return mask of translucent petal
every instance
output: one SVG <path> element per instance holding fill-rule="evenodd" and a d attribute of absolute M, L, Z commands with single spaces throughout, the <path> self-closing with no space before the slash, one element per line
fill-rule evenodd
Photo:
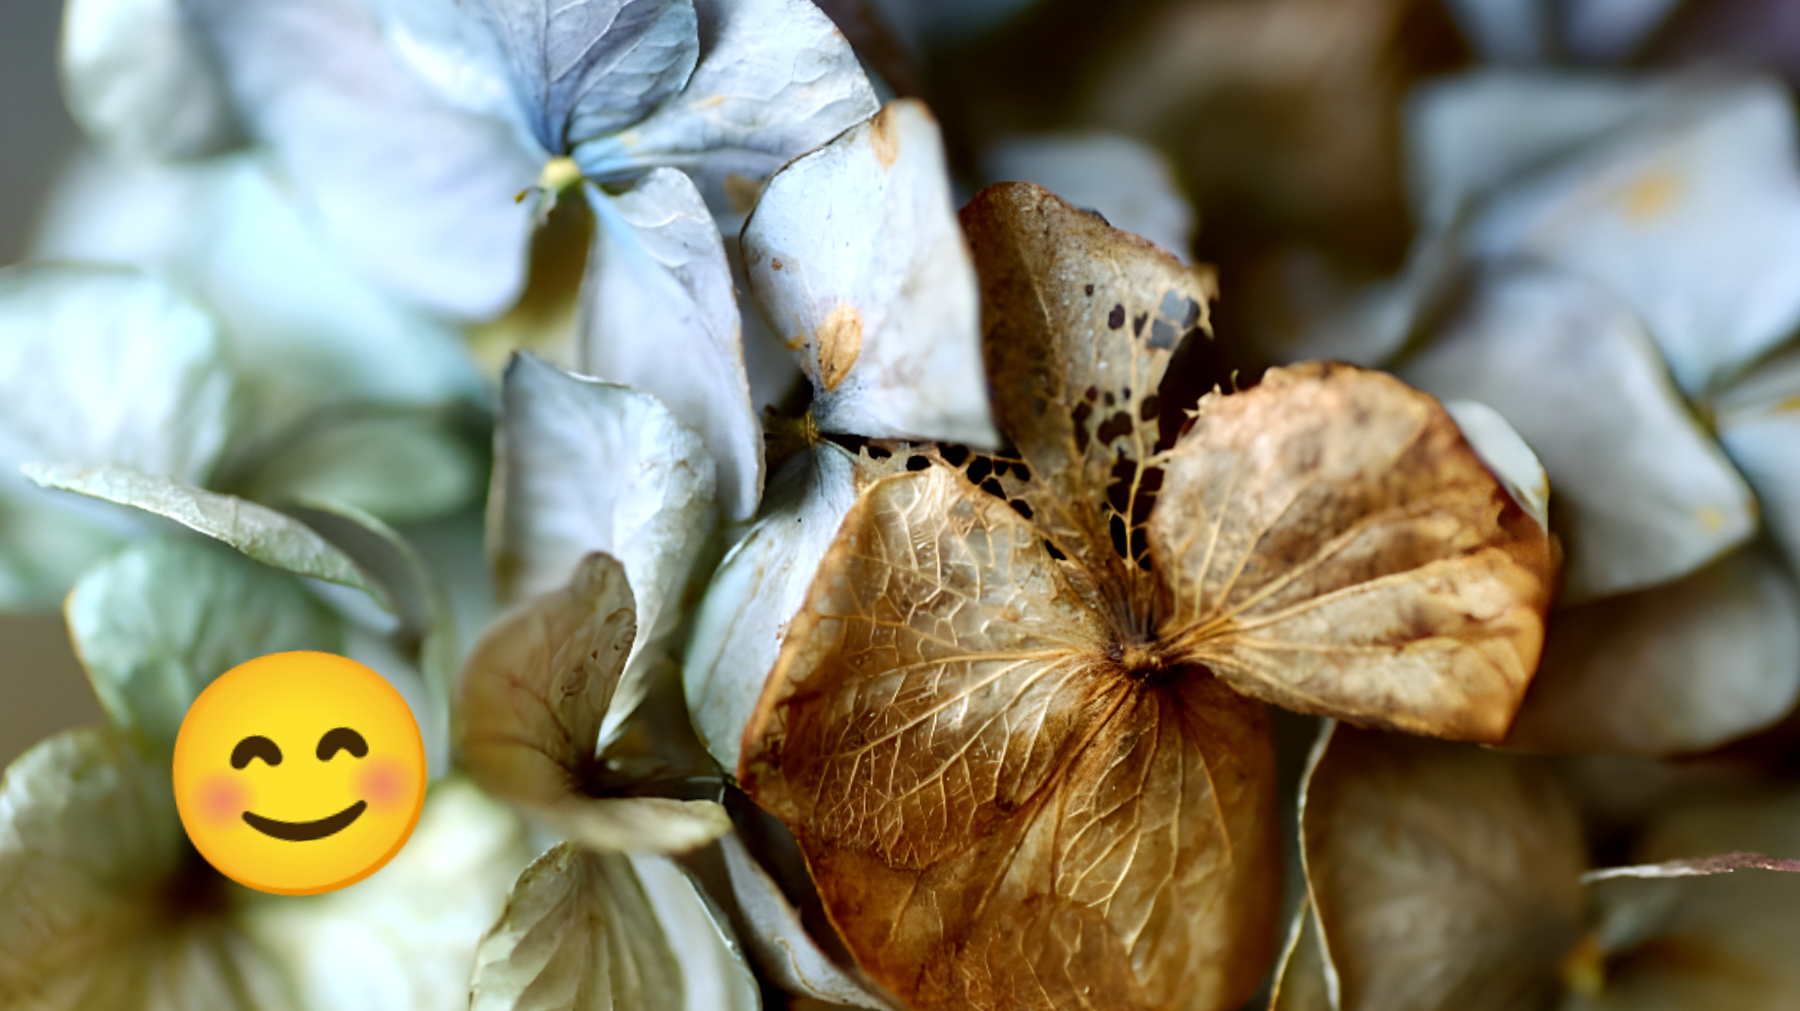
<path fill-rule="evenodd" d="M 1106 623 L 1072 588 L 1038 533 L 1018 514 L 946 466 L 879 480 L 853 506 L 790 633 L 746 739 L 740 777 L 753 797 L 793 828 L 830 916 L 865 972 L 913 1007 L 1070 1007 L 1089 993 L 1107 993 L 1114 1008 L 1227 1008 L 1249 996 L 1271 951 L 1279 870 L 1270 736 L 1262 710 L 1196 668 L 1174 668 L 1140 678 L 1109 651 Z"/>
<path fill-rule="evenodd" d="M 697 1011 L 751 1011 L 759 1006 L 755 983 L 727 931 L 685 873 L 664 858 L 595 854 L 564 843 L 544 854 L 521 875 L 498 922 L 481 942 L 472 987 L 472 1011 L 517 1011 L 549 1007 L 591 1011 L 655 1007 Z"/>
<path fill-rule="evenodd" d="M 934 119 L 920 103 L 901 100 L 820 149 L 789 164 L 771 182 L 742 236 L 751 289 L 773 329 L 788 342 L 814 386 L 813 415 L 822 430 L 883 438 L 935 439 L 991 446 L 997 444 L 979 358 L 979 291 L 951 198 L 942 142 Z"/>
<path fill-rule="evenodd" d="M 730 520 L 746 520 L 755 512 L 763 480 L 763 445 L 761 425 L 751 403 L 740 318 L 722 239 L 697 190 L 685 175 L 673 169 L 655 169 L 622 195 L 610 196 L 590 187 L 589 196 L 598 224 L 583 286 L 577 367 L 586 374 L 651 393 L 703 439 L 714 460 L 721 506 Z"/>
<path fill-rule="evenodd" d="M 1756 491 L 1763 519 L 1795 571 L 1800 571 L 1800 352 L 1789 350 L 1753 369 L 1750 373 L 1712 399 L 1713 423 L 1723 448 Z"/>
<path fill-rule="evenodd" d="M 694 629 L 684 657 L 683 681 L 693 726 L 712 756 L 727 770 L 738 768 L 742 736 L 777 658 L 789 623 L 805 603 L 807 590 L 856 494 L 856 458 L 830 442 L 821 442 L 788 463 L 771 483 L 762 517 L 716 569 L 694 619 Z"/>

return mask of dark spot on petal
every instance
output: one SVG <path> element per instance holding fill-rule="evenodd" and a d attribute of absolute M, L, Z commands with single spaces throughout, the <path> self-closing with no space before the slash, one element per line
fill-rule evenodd
<path fill-rule="evenodd" d="M 1105 406 L 1110 407 L 1114 406 L 1116 402 L 1114 392 L 1108 391 L 1104 395 L 1104 402 Z"/>
<path fill-rule="evenodd" d="M 1086 453 L 1090 436 L 1088 429 L 1088 421 L 1092 414 L 1092 407 L 1085 402 L 1077 406 L 1072 416 L 1074 423 L 1074 436 L 1076 440 L 1078 452 Z"/>
<path fill-rule="evenodd" d="M 1066 560 L 1067 556 L 1056 547 L 1050 540 L 1046 538 L 1043 543 L 1048 552 L 1053 559 L 1060 560 Z"/>
<path fill-rule="evenodd" d="M 1141 336 L 1143 332 L 1144 327 L 1148 320 L 1149 315 L 1146 311 L 1133 318 L 1133 331 L 1135 336 Z"/>
<path fill-rule="evenodd" d="M 1151 331 L 1151 336 L 1148 341 L 1149 347 L 1165 350 L 1173 347 L 1177 336 L 1175 328 L 1163 319 L 1159 318 L 1154 322 Z"/>
<path fill-rule="evenodd" d="M 940 447 L 940 454 L 953 466 L 961 466 L 972 455 L 966 447 L 958 445 L 945 445 Z"/>
<path fill-rule="evenodd" d="M 1125 309 L 1122 304 L 1115 304 L 1108 317 L 1108 326 L 1112 329 L 1117 329 L 1123 326 L 1126 316 Z"/>
<path fill-rule="evenodd" d="M 920 455 L 913 455 L 907 460 L 906 467 L 908 471 L 916 472 L 925 470 L 930 467 L 930 462 L 927 457 Z"/>
<path fill-rule="evenodd" d="M 1096 432 L 1096 436 L 1102 444 L 1110 444 L 1115 440 L 1131 433 L 1134 427 L 1134 423 L 1128 412 L 1118 411 L 1106 419 Z"/>
<path fill-rule="evenodd" d="M 999 498 L 1005 499 L 1006 495 L 1004 489 L 998 481 L 990 477 L 986 480 L 980 483 L 980 487 L 985 491 Z"/>
<path fill-rule="evenodd" d="M 1009 500 L 1009 504 L 1019 515 L 1028 520 L 1033 519 L 1033 513 L 1029 505 L 1024 500 Z"/>
<path fill-rule="evenodd" d="M 1095 285 L 1090 283 L 1085 285 L 1085 294 L 1091 297 L 1095 291 Z"/>
<path fill-rule="evenodd" d="M 976 457 L 969 466 L 967 472 L 968 479 L 973 483 L 980 484 L 989 478 L 994 469 L 989 460 L 984 457 Z"/>
<path fill-rule="evenodd" d="M 1087 401 L 1092 402 L 1098 398 L 1099 394 L 1097 387 L 1090 385 L 1085 392 L 1084 397 Z"/>
<path fill-rule="evenodd" d="M 1148 422 L 1156 418 L 1159 412 L 1159 398 L 1154 394 L 1142 401 L 1139 407 L 1140 420 Z"/>
<path fill-rule="evenodd" d="M 1181 325 L 1183 329 L 1195 329 L 1198 322 L 1201 310 L 1200 304 L 1192 299 L 1188 299 L 1186 310 L 1183 316 Z"/>

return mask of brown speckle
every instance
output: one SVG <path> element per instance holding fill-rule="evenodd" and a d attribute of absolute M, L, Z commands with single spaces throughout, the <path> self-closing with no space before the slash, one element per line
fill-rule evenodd
<path fill-rule="evenodd" d="M 774 271 L 780 271 L 784 269 L 784 263 L 778 258 L 771 258 L 771 269 Z"/>
<path fill-rule="evenodd" d="M 723 182 L 723 189 L 728 202 L 736 213 L 747 213 L 755 207 L 763 188 L 763 182 L 734 173 L 727 173 Z"/>
<path fill-rule="evenodd" d="M 897 127 L 893 110 L 889 107 L 880 111 L 871 121 L 871 145 L 879 163 L 883 169 L 891 168 L 898 156 L 898 144 Z"/>
<path fill-rule="evenodd" d="M 839 303 L 826 317 L 814 333 L 818 357 L 820 381 L 828 392 L 837 389 L 854 365 L 860 353 L 863 330 L 863 323 L 857 310 L 849 303 Z"/>

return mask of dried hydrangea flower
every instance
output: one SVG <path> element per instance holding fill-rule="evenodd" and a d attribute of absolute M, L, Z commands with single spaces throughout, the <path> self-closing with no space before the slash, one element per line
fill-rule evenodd
<path fill-rule="evenodd" d="M 1538 657 L 1551 565 L 1545 532 L 1503 490 L 1436 402 L 1376 373 L 1318 365 L 1274 372 L 1249 392 L 1209 396 L 1174 445 L 1164 443 L 1155 395 L 1176 345 L 1202 329 L 1212 278 L 1026 184 L 986 189 L 963 213 L 983 287 L 984 342 L 997 419 L 1024 459 L 973 457 L 974 478 L 929 450 L 859 495 L 823 562 L 746 733 L 739 775 L 750 794 L 794 829 L 826 908 L 862 969 L 912 1007 L 1068 1006 L 1102 992 L 1115 1007 L 1232 1007 L 1250 994 L 1269 952 L 1278 878 L 1272 748 L 1259 698 L 1376 725 L 1483 741 L 1502 737 Z"/>

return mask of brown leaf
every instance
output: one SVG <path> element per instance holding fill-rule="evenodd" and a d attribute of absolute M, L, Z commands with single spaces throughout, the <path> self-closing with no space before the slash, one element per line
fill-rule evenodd
<path fill-rule="evenodd" d="M 1436 401 L 1383 374 L 1339 365 L 1312 363 L 1272 371 L 1251 391 L 1203 398 L 1195 425 L 1166 457 L 1164 485 L 1148 531 L 1152 552 L 1168 586 L 1160 625 L 1172 657 L 1208 666 L 1238 690 L 1291 709 L 1448 738 L 1496 742 L 1504 736 L 1539 660 L 1553 569 L 1546 535 L 1489 473 Z"/>
<path fill-rule="evenodd" d="M 1341 1011 L 1526 1011 L 1543 1007 L 1554 989 L 1557 966 L 1576 943 L 1584 901 L 1580 878 L 1587 854 L 1573 806 L 1537 761 L 1464 746 L 1338 727 L 1330 731 L 1303 786 L 1302 841 L 1308 883 L 1330 962 L 1337 972 Z"/>
<path fill-rule="evenodd" d="M 1159 448 L 1158 391 L 1171 358 L 1183 342 L 1209 330 L 1208 303 L 1217 293 L 1211 269 L 1186 265 L 1148 241 L 1113 228 L 1033 184 L 1007 183 L 984 188 L 961 213 L 981 282 L 983 346 L 997 420 L 1031 469 L 1034 481 L 1022 490 L 1040 528 L 1065 554 L 1117 579 L 1137 578 L 1120 556 L 1144 557 L 1143 545 L 1131 543 L 1129 532 L 1147 517 L 1155 486 L 1144 470 Z"/>
<path fill-rule="evenodd" d="M 598 755 L 601 732 L 636 633 L 635 604 L 621 563 L 596 551 L 582 560 L 568 587 L 542 595 L 503 618 L 476 643 L 464 668 L 461 742 L 463 760 L 472 778 L 489 792 L 527 809 L 562 833 L 597 849 L 674 852 L 702 845 L 730 828 L 729 818 L 715 802 L 594 796 L 607 773 Z"/>
<path fill-rule="evenodd" d="M 792 629 L 745 741 L 741 778 L 754 797 L 794 828 L 829 913 L 864 970 L 916 1008 L 1226 1008 L 1244 1001 L 1260 977 L 1270 951 L 1279 875 L 1272 746 L 1263 710 L 1197 669 L 1173 668 L 1148 675 L 1121 662 L 1114 629 L 1076 592 L 1033 525 L 935 460 L 928 468 L 876 482 L 853 506 Z"/>

